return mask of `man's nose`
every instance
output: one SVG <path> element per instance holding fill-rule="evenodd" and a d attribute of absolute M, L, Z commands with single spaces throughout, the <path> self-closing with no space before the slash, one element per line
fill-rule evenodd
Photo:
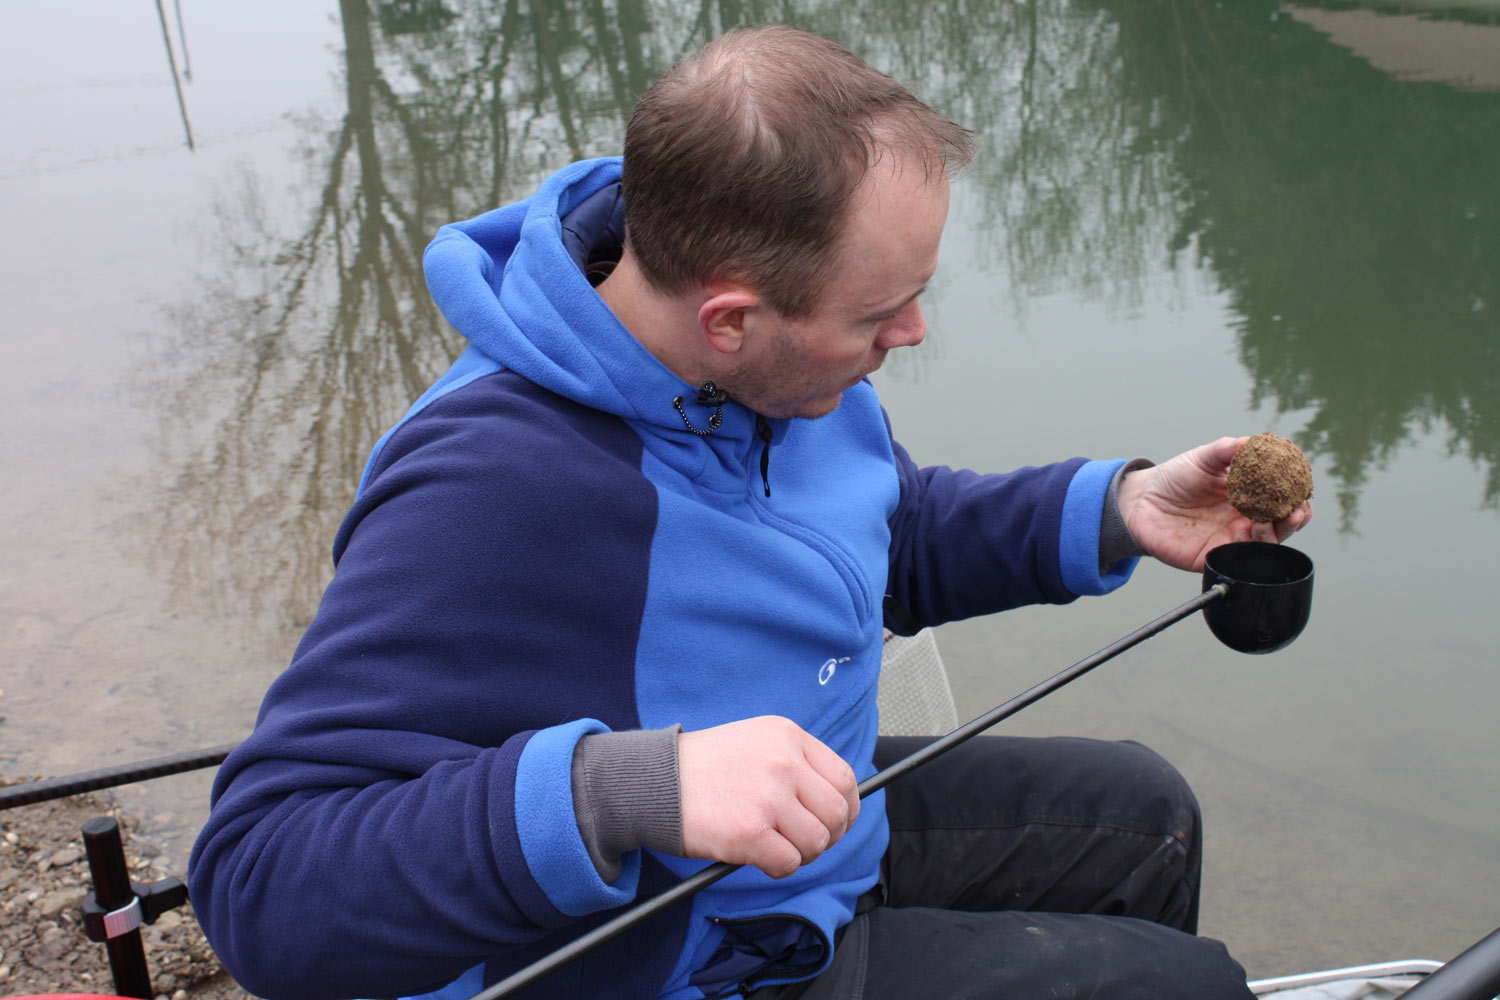
<path fill-rule="evenodd" d="M 914 300 L 894 317 L 877 339 L 876 346 L 886 350 L 917 345 L 925 338 L 926 328 L 925 320 L 918 301 Z"/>

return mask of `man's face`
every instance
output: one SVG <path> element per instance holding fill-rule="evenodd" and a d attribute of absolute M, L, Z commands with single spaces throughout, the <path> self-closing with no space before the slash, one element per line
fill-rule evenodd
<path fill-rule="evenodd" d="M 744 358 L 724 385 L 738 401 L 767 417 L 822 417 L 838 407 L 843 392 L 880 367 L 889 349 L 920 344 L 926 329 L 918 298 L 936 270 L 939 245 L 949 206 L 949 185 L 944 171 L 925 172 L 920 164 L 889 152 L 871 169 L 855 196 L 837 267 L 812 316 L 792 319 L 768 309 L 749 319 L 751 336 Z"/>

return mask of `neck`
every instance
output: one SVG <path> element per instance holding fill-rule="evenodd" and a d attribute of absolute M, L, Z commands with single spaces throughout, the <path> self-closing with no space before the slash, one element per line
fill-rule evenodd
<path fill-rule="evenodd" d="M 688 298 L 659 293 L 647 280 L 627 247 L 613 271 L 596 289 L 602 300 L 626 329 L 661 363 L 679 377 L 694 385 L 713 377 L 711 360 L 701 356 L 696 313 Z"/>

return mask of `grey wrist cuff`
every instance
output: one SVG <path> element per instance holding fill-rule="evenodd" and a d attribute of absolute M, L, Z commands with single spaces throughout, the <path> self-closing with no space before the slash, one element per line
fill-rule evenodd
<path fill-rule="evenodd" d="M 1151 467 L 1155 464 L 1143 458 L 1137 458 L 1122 465 L 1115 473 L 1109 485 L 1102 512 L 1099 541 L 1099 567 L 1101 574 L 1121 560 L 1145 554 L 1125 524 L 1118 505 L 1118 496 L 1121 483 L 1128 473 Z"/>
<path fill-rule="evenodd" d="M 677 746 L 680 724 L 663 729 L 598 733 L 581 738 L 575 748 L 571 771 L 574 808 L 582 840 L 602 879 L 613 883 L 620 875 L 622 855 L 642 846 L 678 856 L 683 853 Z"/>

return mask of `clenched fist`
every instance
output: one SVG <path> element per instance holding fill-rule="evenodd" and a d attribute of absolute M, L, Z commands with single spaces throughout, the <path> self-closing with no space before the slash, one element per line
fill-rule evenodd
<path fill-rule="evenodd" d="M 783 878 L 817 858 L 850 828 L 858 814 L 860 805 L 854 769 L 834 752 L 785 717 L 763 716 L 679 735 L 679 770 L 681 789 L 683 842 L 686 856 L 755 866 L 772 878 Z"/>

